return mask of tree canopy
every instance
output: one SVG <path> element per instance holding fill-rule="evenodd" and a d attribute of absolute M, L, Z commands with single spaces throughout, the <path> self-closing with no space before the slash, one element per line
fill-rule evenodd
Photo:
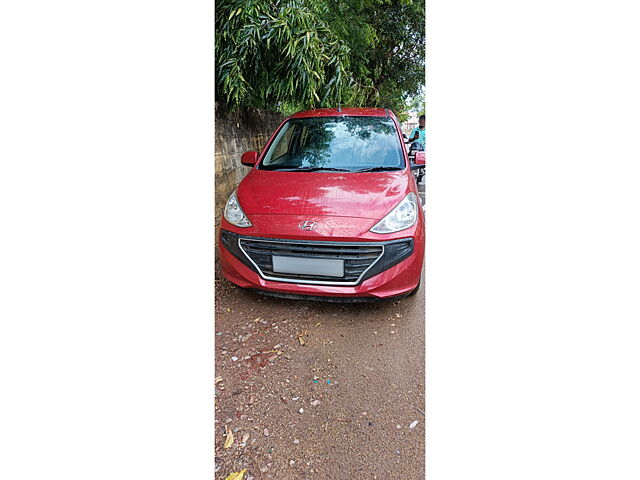
<path fill-rule="evenodd" d="M 424 0 L 218 0 L 216 4 L 216 96 L 226 108 L 251 107 L 288 113 L 302 109 L 341 106 L 369 106 L 388 107 L 401 114 L 409 108 L 407 103 L 421 93 L 424 82 Z"/>

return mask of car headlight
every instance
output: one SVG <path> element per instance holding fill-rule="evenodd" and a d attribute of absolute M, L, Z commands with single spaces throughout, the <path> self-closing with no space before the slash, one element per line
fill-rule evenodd
<path fill-rule="evenodd" d="M 252 225 L 244 213 L 237 199 L 236 192 L 234 192 L 229 198 L 225 207 L 224 214 L 224 218 L 230 223 L 238 227 L 249 227 Z"/>
<path fill-rule="evenodd" d="M 415 193 L 411 192 L 390 212 L 371 229 L 372 232 L 382 234 L 393 233 L 413 226 L 416 222 L 418 217 L 418 201 Z"/>

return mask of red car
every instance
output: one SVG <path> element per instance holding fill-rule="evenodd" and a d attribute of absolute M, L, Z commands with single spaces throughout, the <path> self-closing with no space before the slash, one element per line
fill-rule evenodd
<path fill-rule="evenodd" d="M 331 300 L 361 301 L 405 296 L 416 292 L 419 286 L 424 254 L 424 218 L 415 181 L 396 116 L 387 109 L 371 108 L 314 109 L 294 114 L 281 124 L 260 155 L 255 151 L 243 153 L 241 162 L 252 169 L 228 200 L 221 225 L 219 241 L 222 272 L 227 279 L 238 286 L 277 296 Z"/>

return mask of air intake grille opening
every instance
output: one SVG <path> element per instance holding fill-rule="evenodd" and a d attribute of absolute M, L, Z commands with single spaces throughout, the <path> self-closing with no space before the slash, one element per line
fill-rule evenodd
<path fill-rule="evenodd" d="M 221 245 L 245 265 L 266 280 L 305 284 L 348 286 L 354 286 L 393 267 L 411 256 L 414 251 L 414 243 L 412 237 L 378 242 L 294 240 L 246 236 L 225 230 L 221 230 Z M 273 271 L 273 256 L 315 259 L 332 259 L 344 262 L 344 273 L 343 277 L 305 274 L 290 274 Z"/>
<path fill-rule="evenodd" d="M 357 283 L 366 271 L 382 257 L 385 248 L 381 245 L 357 245 L 357 241 L 346 244 L 338 244 L 331 242 L 319 242 L 315 243 L 288 241 L 259 240 L 246 238 L 239 238 L 240 246 L 245 253 L 255 264 L 264 276 L 286 280 L 295 280 L 353 284 Z M 289 274 L 273 271 L 272 258 L 274 256 L 286 256 L 302 258 L 335 259 L 344 261 L 344 276 L 340 278 L 319 275 L 305 274 Z"/>

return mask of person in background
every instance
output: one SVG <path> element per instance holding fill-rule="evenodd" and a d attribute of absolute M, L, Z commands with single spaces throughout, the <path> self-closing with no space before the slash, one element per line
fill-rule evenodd
<path fill-rule="evenodd" d="M 419 122 L 418 126 L 413 130 L 410 139 L 409 137 L 409 142 L 413 142 L 416 141 L 421 144 L 424 148 L 426 142 L 425 127 L 425 115 L 421 115 L 419 118 Z"/>

